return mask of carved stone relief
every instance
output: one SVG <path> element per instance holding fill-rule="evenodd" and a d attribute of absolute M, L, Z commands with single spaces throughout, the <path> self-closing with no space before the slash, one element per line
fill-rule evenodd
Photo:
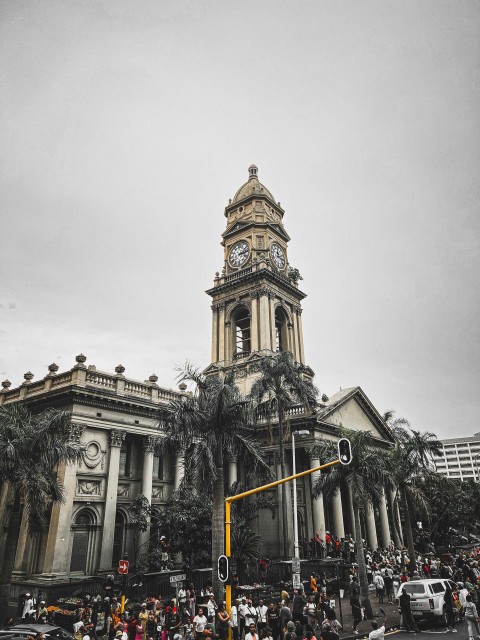
<path fill-rule="evenodd" d="M 100 496 L 100 481 L 92 481 L 83 479 L 77 479 L 77 495 L 94 496 Z"/>
<path fill-rule="evenodd" d="M 162 486 L 152 487 L 152 500 L 163 500 L 164 496 L 164 487 Z"/>
<path fill-rule="evenodd" d="M 103 471 L 105 460 L 106 450 L 102 450 L 100 444 L 96 441 L 91 441 L 86 445 L 82 456 L 82 460 L 79 464 L 79 467 L 81 467 L 83 462 L 88 469 L 95 469 L 99 464 Z"/>
<path fill-rule="evenodd" d="M 130 485 L 128 484 L 119 484 L 117 487 L 117 497 L 129 497 L 130 493 Z"/>

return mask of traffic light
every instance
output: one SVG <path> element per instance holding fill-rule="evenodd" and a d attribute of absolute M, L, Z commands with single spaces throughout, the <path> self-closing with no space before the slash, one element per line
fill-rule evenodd
<path fill-rule="evenodd" d="M 229 563 L 228 559 L 225 555 L 221 555 L 218 559 L 218 577 L 221 582 L 227 582 L 229 575 Z"/>
<path fill-rule="evenodd" d="M 350 464 L 351 460 L 352 460 L 351 445 L 350 441 L 346 438 L 343 438 L 338 441 L 338 451 L 339 459 L 341 464 L 346 465 Z"/>

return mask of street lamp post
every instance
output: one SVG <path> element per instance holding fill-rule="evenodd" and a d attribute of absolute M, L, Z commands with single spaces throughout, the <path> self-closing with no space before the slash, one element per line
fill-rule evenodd
<path fill-rule="evenodd" d="M 296 480 L 294 477 L 293 482 L 293 499 L 294 521 L 294 556 L 292 560 L 292 578 L 293 588 L 298 588 L 301 586 L 300 573 L 300 559 L 299 550 L 298 527 L 298 510 L 297 501 Z M 296 436 L 310 435 L 309 430 L 300 430 L 292 432 L 292 463 L 293 477 L 296 473 L 295 437 Z"/>

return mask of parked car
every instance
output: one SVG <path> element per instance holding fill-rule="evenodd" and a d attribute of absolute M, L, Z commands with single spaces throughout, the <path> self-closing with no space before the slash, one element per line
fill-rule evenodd
<path fill-rule="evenodd" d="M 73 635 L 61 627 L 48 624 L 26 623 L 28 622 L 20 624 L 0 630 L 0 640 L 6 640 L 9 635 L 19 640 L 27 636 L 34 636 L 39 632 L 43 633 L 46 639 L 57 640 L 74 640 Z"/>
<path fill-rule="evenodd" d="M 410 595 L 411 603 L 411 610 L 413 615 L 416 620 L 436 620 L 447 627 L 447 618 L 445 608 L 444 594 L 448 583 L 453 591 L 459 587 L 451 580 L 437 578 L 439 579 L 433 579 L 415 580 L 403 583 L 400 587 L 397 593 L 397 603 L 401 594 L 405 591 Z"/>

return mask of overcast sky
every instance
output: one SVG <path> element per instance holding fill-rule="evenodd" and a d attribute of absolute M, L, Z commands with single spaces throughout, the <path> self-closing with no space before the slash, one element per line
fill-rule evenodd
<path fill-rule="evenodd" d="M 111 371 L 122 362 L 126 376 L 143 380 L 155 372 L 162 386 L 175 387 L 175 365 L 189 359 L 204 367 L 210 362 L 211 300 L 205 293 L 224 258 L 219 236 L 225 228 L 224 207 L 247 177 L 250 163 L 259 165 L 259 177 L 286 211 L 284 222 L 291 239 L 288 259 L 303 274 L 305 352 L 321 392 L 331 396 L 341 387 L 360 385 L 380 412 L 393 408 L 416 428 L 448 437 L 480 431 L 479 356 L 480 4 L 475 0 L 196 1 L 98 0 L 1 1 L 1 189 L 0 376 L 18 386 L 29 369 L 40 379 L 53 361 L 66 371 L 81 351 L 99 369 Z"/>

